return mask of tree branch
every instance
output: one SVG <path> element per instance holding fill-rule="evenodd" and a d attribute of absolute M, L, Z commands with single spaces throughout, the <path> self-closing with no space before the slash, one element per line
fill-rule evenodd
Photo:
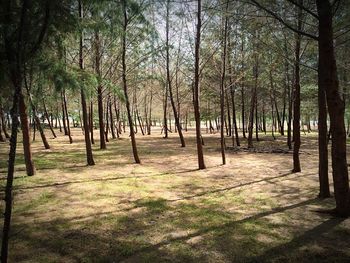
<path fill-rule="evenodd" d="M 319 20 L 319 18 L 317 14 L 308 9 L 303 5 L 298 3 L 293 0 L 287 0 L 287 1 L 296 6 L 300 8 L 306 12 L 311 15 L 318 20 Z"/>
<path fill-rule="evenodd" d="M 279 16 L 276 13 L 262 5 L 258 2 L 255 0 L 250 0 L 251 2 L 259 8 L 263 10 L 272 16 L 281 23 L 289 29 L 299 34 L 310 38 L 318 41 L 318 37 L 314 35 L 308 33 L 297 29 L 292 26 L 286 22 Z"/>

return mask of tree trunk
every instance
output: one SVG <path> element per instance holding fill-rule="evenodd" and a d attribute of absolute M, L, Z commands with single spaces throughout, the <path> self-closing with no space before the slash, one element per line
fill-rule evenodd
<path fill-rule="evenodd" d="M 91 144 L 89 131 L 88 118 L 86 101 L 84 89 L 85 88 L 81 87 L 81 102 L 82 106 L 83 118 L 84 133 L 86 150 L 87 164 L 90 165 L 94 165 L 95 163 L 93 157 Z M 83 33 L 84 32 L 80 31 L 79 50 L 79 66 L 81 70 L 84 70 L 83 51 Z M 79 0 L 79 16 L 82 20 L 83 16 L 83 10 L 81 0 Z"/>
<path fill-rule="evenodd" d="M 34 163 L 32 157 L 31 146 L 29 132 L 29 127 L 28 118 L 26 110 L 26 106 L 25 104 L 24 97 L 21 91 L 19 91 L 19 108 L 21 124 L 23 140 L 23 144 L 24 156 L 26 167 L 26 171 L 28 176 L 32 176 L 36 174 Z"/>
<path fill-rule="evenodd" d="M 102 87 L 101 83 L 99 83 L 97 88 L 98 98 L 98 111 L 99 127 L 100 135 L 99 133 L 100 141 L 100 149 L 106 149 L 106 145 L 104 129 L 104 123 L 103 104 L 103 100 Z M 99 35 L 98 31 L 95 31 L 95 73 L 100 77 L 101 77 L 100 64 L 100 46 Z"/>
<path fill-rule="evenodd" d="M 62 120 L 64 131 L 64 135 L 68 135 L 68 132 L 66 124 L 66 117 L 64 103 L 63 91 L 61 91 L 61 99 L 62 115 Z"/>
<path fill-rule="evenodd" d="M 90 132 L 91 144 L 95 144 L 94 137 L 94 126 L 93 109 L 93 102 L 91 99 L 90 103 L 89 112 L 89 124 Z"/>
<path fill-rule="evenodd" d="M 43 99 L 43 104 L 45 116 L 48 122 L 49 127 L 54 138 L 58 138 L 57 137 L 55 133 L 53 128 L 52 123 L 50 120 L 49 115 L 47 111 L 46 104 L 45 106 L 45 102 Z"/>
<path fill-rule="evenodd" d="M 127 13 L 126 0 L 122 0 L 124 23 L 123 22 L 122 47 L 122 77 L 124 93 L 127 112 L 127 115 L 129 124 L 132 147 L 134 159 L 136 163 L 141 163 L 140 159 L 139 158 L 137 148 L 135 135 L 133 126 L 133 122 L 130 109 L 130 104 L 128 96 L 127 87 L 127 83 L 126 74 L 127 70 L 126 65 L 126 36 L 128 21 Z"/>
<path fill-rule="evenodd" d="M 21 96 L 23 100 L 23 96 L 21 93 L 21 86 L 20 81 L 18 77 L 12 79 L 13 81 L 15 90 L 13 98 L 13 103 L 11 112 L 12 122 L 12 126 L 10 142 L 10 147 L 8 163 L 7 180 L 6 179 L 5 195 L 4 199 L 5 203 L 4 220 L 2 237 L 1 258 L 1 262 L 6 263 L 8 256 L 8 243 L 10 230 L 12 210 L 13 198 L 12 194 L 12 190 L 14 175 L 14 170 L 16 154 L 17 139 L 18 125 L 19 127 L 18 118 L 18 101 Z M 32 172 L 33 173 L 29 175 L 34 175 L 34 171 L 35 172 L 33 163 L 31 163 Z M 15 82 L 18 81 L 18 83 Z"/>
<path fill-rule="evenodd" d="M 221 121 L 220 134 L 221 153 L 222 159 L 222 164 L 224 165 L 226 164 L 225 147 L 224 123 L 225 117 L 225 88 L 226 66 L 226 61 L 227 41 L 227 37 L 228 19 L 226 13 L 228 9 L 229 2 L 227 0 L 226 7 L 226 12 L 223 12 L 225 17 L 223 23 L 224 26 L 222 34 L 222 62 L 221 71 L 220 92 L 220 117 Z"/>
<path fill-rule="evenodd" d="M 195 72 L 194 76 L 193 97 L 194 113 L 195 117 L 196 127 L 196 141 L 197 147 L 198 163 L 199 169 L 205 169 L 204 157 L 203 153 L 203 149 L 201 137 L 201 130 L 200 107 L 200 101 L 199 94 L 200 96 L 199 85 L 200 85 L 199 81 L 200 75 L 199 68 L 200 48 L 201 26 L 201 0 L 197 0 L 197 24 L 196 29 L 195 52 Z"/>
<path fill-rule="evenodd" d="M 345 109 L 344 104 L 339 92 L 339 86 L 333 42 L 332 13 L 332 9 L 329 0 L 318 0 L 316 1 L 319 20 L 319 36 L 318 40 L 319 46 L 319 55 L 318 76 L 319 88 L 325 91 L 330 119 L 330 128 L 332 132 L 332 148 L 331 152 L 332 160 L 332 172 L 334 184 L 334 189 L 336 204 L 336 211 L 339 216 L 350 216 L 350 200 L 349 181 L 346 154 L 346 134 L 344 120 L 344 115 Z"/>
<path fill-rule="evenodd" d="M 175 126 L 178 132 L 180 140 L 181 146 L 181 147 L 185 147 L 185 141 L 183 136 L 182 129 L 180 124 L 179 117 L 176 107 L 173 94 L 172 87 L 172 83 L 170 73 L 170 69 L 169 42 L 169 18 L 170 0 L 167 0 L 167 4 L 166 25 L 166 66 L 167 84 L 171 105 L 172 105 L 173 113 L 175 121 Z M 167 103 L 167 100 L 165 100 L 165 103 Z"/>
<path fill-rule="evenodd" d="M 63 90 L 63 95 L 64 109 L 66 118 L 67 132 L 67 133 L 69 137 L 70 144 L 74 143 L 73 142 L 70 129 L 70 125 L 69 116 L 67 108 L 67 102 L 66 97 L 65 90 Z"/>
<path fill-rule="evenodd" d="M 7 132 L 6 126 L 4 113 L 3 110 L 1 103 L 0 106 L 0 116 L 1 120 L 0 120 L 2 124 L 2 131 L 3 131 L 6 138 L 10 138 L 9 134 Z"/>
<path fill-rule="evenodd" d="M 254 59 L 255 60 L 253 68 L 254 82 L 254 86 L 252 89 L 252 93 L 251 104 L 249 120 L 248 133 L 248 148 L 253 148 L 253 138 L 252 140 L 253 135 L 254 117 L 255 110 L 257 97 L 258 73 L 258 63 L 259 63 L 258 59 L 257 50 L 255 50 Z"/>
<path fill-rule="evenodd" d="M 319 108 L 318 125 L 318 136 L 319 158 L 319 180 L 320 188 L 319 197 L 324 198 L 330 197 L 329 181 L 328 176 L 328 154 L 327 131 L 327 109 L 325 93 L 321 85 L 318 90 L 318 104 Z"/>
<path fill-rule="evenodd" d="M 301 35 L 296 33 L 295 55 L 294 70 L 294 99 L 293 110 L 294 114 L 293 123 L 293 136 L 294 140 L 293 155 L 293 167 L 292 172 L 296 173 L 301 171 L 299 153 L 301 143 L 300 134 L 300 55 Z M 298 13 L 298 18 L 297 25 L 298 29 L 301 30 L 302 26 L 302 10 L 303 9 L 299 8 Z M 302 0 L 298 2 L 302 4 Z"/>

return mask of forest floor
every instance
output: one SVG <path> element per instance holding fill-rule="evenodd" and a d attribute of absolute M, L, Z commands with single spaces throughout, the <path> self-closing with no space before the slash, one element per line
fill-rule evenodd
<path fill-rule="evenodd" d="M 107 150 L 99 150 L 98 139 L 93 147 L 96 166 L 86 167 L 84 142 L 81 130 L 76 128 L 73 132 L 73 145 L 69 144 L 68 138 L 60 134 L 57 139 L 49 139 L 52 150 L 43 150 L 39 135 L 33 145 L 33 153 L 38 175 L 26 177 L 21 144 L 18 144 L 18 154 L 14 184 L 14 205 L 10 245 L 10 262 L 210 262 L 349 262 L 350 254 L 350 219 L 341 219 L 317 212 L 316 210 L 334 207 L 334 199 L 318 200 L 318 163 L 316 134 L 302 135 L 301 157 L 302 173 L 291 174 L 292 158 L 291 153 L 256 153 L 232 150 L 227 150 L 227 165 L 221 165 L 219 134 L 211 135 L 204 133 L 206 170 L 197 170 L 197 163 L 194 131 L 184 132 L 187 148 L 181 148 L 176 134 L 172 133 L 169 139 L 162 139 L 159 130 L 155 130 L 152 136 L 141 136 L 138 132 L 137 137 L 141 165 L 134 164 L 129 139 L 125 134 L 118 140 L 110 140 Z M 286 149 L 284 136 L 274 141 L 268 136 L 261 135 L 262 141 L 255 144 L 258 149 Z M 0 186 L 5 186 L 8 143 L 0 143 Z M 231 145 L 231 139 L 227 138 L 227 145 Z M 96 130 L 94 138 L 99 138 Z M 1 212 L 5 205 L 1 202 Z"/>

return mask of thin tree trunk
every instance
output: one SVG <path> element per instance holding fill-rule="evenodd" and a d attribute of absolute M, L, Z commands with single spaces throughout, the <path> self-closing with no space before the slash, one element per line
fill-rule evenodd
<path fill-rule="evenodd" d="M 201 131 L 200 106 L 200 101 L 199 94 L 200 96 L 199 85 L 200 85 L 199 81 L 200 75 L 199 68 L 200 48 L 201 26 L 201 0 L 197 0 L 197 24 L 196 29 L 195 52 L 195 72 L 194 76 L 193 99 L 194 111 L 196 126 L 196 139 L 197 147 L 198 163 L 199 169 L 205 169 L 205 167 L 203 151 Z"/>
<path fill-rule="evenodd" d="M 86 101 L 84 89 L 85 88 L 81 87 L 81 100 L 83 116 L 84 134 L 85 140 L 86 152 L 87 164 L 90 165 L 94 165 L 95 163 L 93 157 L 91 144 L 89 131 L 88 118 Z M 80 31 L 79 52 L 79 66 L 81 70 L 84 70 L 83 51 L 83 33 L 84 32 Z M 83 10 L 81 0 L 79 0 L 79 16 L 82 20 L 83 16 Z"/>
<path fill-rule="evenodd" d="M 93 109 L 93 102 L 91 99 L 90 103 L 89 112 L 89 124 L 90 132 L 91 144 L 95 144 L 94 137 L 94 126 Z"/>
<path fill-rule="evenodd" d="M 146 134 L 151 135 L 152 119 L 152 104 L 153 96 L 153 92 L 151 89 L 150 99 L 149 114 L 149 122 L 148 133 Z"/>
<path fill-rule="evenodd" d="M 169 45 L 169 20 L 170 4 L 170 0 L 167 0 L 167 4 L 166 25 L 166 66 L 167 84 L 171 105 L 172 105 L 173 113 L 175 121 L 175 127 L 177 128 L 178 134 L 180 139 L 181 147 L 185 147 L 185 141 L 183 136 L 182 129 L 180 124 L 179 117 L 176 107 L 173 94 L 172 87 L 172 83 L 170 73 L 170 66 Z M 165 100 L 165 103 L 167 103 L 167 100 Z"/>
<path fill-rule="evenodd" d="M 57 137 L 55 133 L 53 128 L 52 123 L 50 120 L 49 115 L 47 111 L 46 104 L 45 106 L 45 102 L 43 99 L 43 104 L 45 116 L 48 122 L 49 127 L 54 138 L 58 138 Z"/>
<path fill-rule="evenodd" d="M 252 89 L 252 93 L 251 104 L 249 120 L 248 133 L 248 148 L 253 148 L 253 138 L 252 140 L 253 135 L 254 117 L 255 110 L 256 104 L 257 95 L 258 75 L 259 74 L 258 71 L 258 59 L 257 50 L 255 50 L 254 59 L 255 60 L 253 68 L 254 82 L 254 86 Z"/>
<path fill-rule="evenodd" d="M 1 258 L 1 262 L 7 263 L 8 253 L 8 245 L 11 221 L 13 198 L 12 190 L 14 175 L 14 169 L 16 154 L 17 139 L 18 125 L 19 127 L 18 116 L 19 98 L 24 96 L 21 93 L 21 85 L 20 79 L 17 75 L 13 80 L 15 90 L 13 98 L 13 103 L 11 112 L 12 122 L 12 126 L 10 142 L 10 147 L 8 163 L 7 180 L 6 179 L 5 195 L 4 199 L 5 203 L 4 220 L 2 237 Z M 32 165 L 33 170 L 31 175 L 34 175 L 34 165 Z"/>
<path fill-rule="evenodd" d="M 101 83 L 99 83 L 97 88 L 98 100 L 98 109 L 99 127 L 100 135 L 99 133 L 100 141 L 100 149 L 106 149 L 106 145 L 104 129 L 104 123 L 103 104 L 103 100 L 102 87 Z M 101 76 L 100 63 L 100 44 L 99 35 L 98 31 L 95 31 L 95 73 L 99 76 Z"/>
<path fill-rule="evenodd" d="M 110 121 L 111 129 L 112 139 L 116 139 L 115 131 L 114 127 L 115 127 L 113 116 L 112 109 L 112 101 L 110 97 L 108 105 L 109 109 L 109 113 Z"/>
<path fill-rule="evenodd" d="M 67 108 L 67 102 L 66 97 L 65 90 L 63 90 L 63 95 L 64 109 L 66 118 L 67 132 L 67 133 L 69 137 L 70 144 L 74 143 L 73 142 L 71 134 L 70 125 L 69 116 Z"/>
<path fill-rule="evenodd" d="M 301 171 L 299 155 L 299 151 L 301 143 L 300 134 L 300 55 L 301 35 L 296 33 L 295 59 L 294 68 L 295 68 L 294 85 L 294 105 L 293 131 L 294 144 L 293 151 L 293 168 L 292 172 L 296 173 Z M 300 31 L 302 27 L 302 11 L 299 7 L 298 16 L 298 20 L 297 25 Z M 302 4 L 302 0 L 298 2 Z"/>
<path fill-rule="evenodd" d="M 127 112 L 127 114 L 130 130 L 130 134 L 134 159 L 136 163 L 141 163 L 140 159 L 139 158 L 137 148 L 135 135 L 133 127 L 133 122 L 130 109 L 130 105 L 128 96 L 127 87 L 127 83 L 126 74 L 127 70 L 126 65 L 126 36 L 128 21 L 127 13 L 126 8 L 126 0 L 122 0 L 124 23 L 123 22 L 122 47 L 122 66 L 123 68 L 122 73 L 122 77 L 124 93 Z"/>
<path fill-rule="evenodd" d="M 228 9 L 229 2 L 227 0 L 226 5 L 226 9 L 224 21 L 223 36 L 222 43 L 223 41 L 222 60 L 221 74 L 220 89 L 220 117 L 221 121 L 220 138 L 221 148 L 222 164 L 224 165 L 226 164 L 225 147 L 224 123 L 225 117 L 225 87 L 226 65 L 226 61 L 227 41 L 227 37 L 228 19 L 226 13 Z"/>
<path fill-rule="evenodd" d="M 23 140 L 23 144 L 24 156 L 26 167 L 26 172 L 28 176 L 32 176 L 36 174 L 34 163 L 32 157 L 31 145 L 29 135 L 29 127 L 28 118 L 26 110 L 26 106 L 25 104 L 24 97 L 21 91 L 19 93 L 19 108 L 21 124 Z"/>
<path fill-rule="evenodd" d="M 64 103 L 63 91 L 61 91 L 61 98 L 62 114 L 62 120 L 64 131 L 64 135 L 68 135 L 68 132 L 66 124 L 66 117 Z"/>

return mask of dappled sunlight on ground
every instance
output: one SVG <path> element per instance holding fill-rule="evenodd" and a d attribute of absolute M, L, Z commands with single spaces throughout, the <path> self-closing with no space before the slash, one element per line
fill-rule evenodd
<path fill-rule="evenodd" d="M 350 256 L 350 221 L 333 218 L 315 210 L 334 207 L 333 199 L 322 200 L 316 199 L 318 192 L 317 171 L 318 163 L 316 134 L 304 136 L 301 151 L 302 173 L 291 174 L 292 158 L 291 153 L 254 153 L 230 148 L 227 152 L 227 165 L 221 166 L 219 135 L 204 134 L 206 170 L 197 170 L 194 131 L 185 133 L 187 148 L 181 148 L 176 134 L 171 133 L 169 139 L 162 139 L 159 130 L 155 130 L 152 136 L 136 135 L 142 165 L 133 164 L 130 142 L 126 134 L 119 140 L 110 140 L 106 150 L 99 150 L 97 130 L 95 134 L 96 143 L 93 147 L 96 166 L 90 167 L 86 166 L 83 138 L 81 129 L 74 129 L 73 144 L 69 144 L 68 138 L 60 134 L 57 139 L 50 139 L 52 150 L 44 150 L 38 139 L 33 145 L 33 154 L 37 169 L 37 175 L 26 178 L 22 150 L 20 143 L 14 183 L 14 206 L 10 245 L 10 262 L 227 262 L 345 262 Z M 287 150 L 283 136 L 274 141 L 268 136 L 261 135 L 262 140 L 256 148 L 279 148 Z M 3 142 L 0 146 L 0 184 L 5 185 L 7 150 Z M 227 145 L 231 144 L 231 139 L 227 138 Z"/>

